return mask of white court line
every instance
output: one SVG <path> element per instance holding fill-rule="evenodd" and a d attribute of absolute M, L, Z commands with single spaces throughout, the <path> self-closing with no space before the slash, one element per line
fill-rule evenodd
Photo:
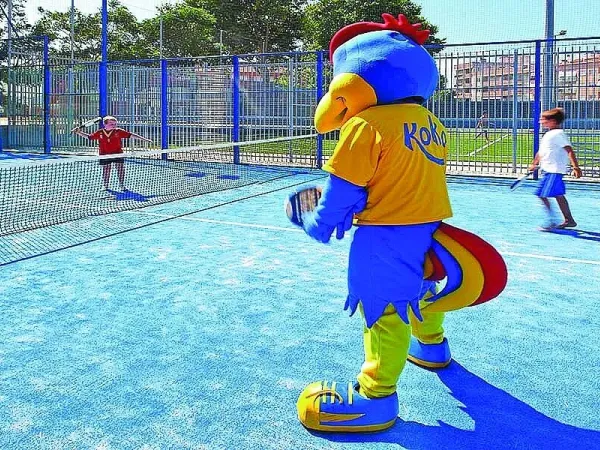
<path fill-rule="evenodd" d="M 138 210 L 124 211 L 124 212 L 135 213 L 165 218 L 173 217 L 178 219 L 183 220 L 224 225 L 229 225 L 249 228 L 290 232 L 303 233 L 304 231 L 297 227 L 283 227 L 235 222 L 189 217 L 176 217 L 163 214 L 153 213 Z M 590 260 L 584 260 L 569 258 L 532 254 L 512 252 L 500 252 L 504 255 L 547 260 L 596 265 L 600 265 L 600 261 Z"/>
<path fill-rule="evenodd" d="M 187 217 L 180 217 L 161 214 L 138 210 L 131 210 L 122 212 L 137 213 L 152 216 L 166 218 L 172 218 L 182 220 L 217 224 L 222 225 L 230 225 L 248 228 L 262 229 L 269 230 L 293 232 L 298 232 L 303 233 L 304 231 L 298 227 L 282 227 L 256 224 L 252 224 L 217 220 L 197 218 Z"/>
<path fill-rule="evenodd" d="M 474 156 L 481 151 L 500 141 L 506 137 L 507 137 L 511 134 L 506 134 L 502 136 L 501 136 L 497 139 L 485 145 L 480 148 L 473 151 L 474 152 L 469 153 L 469 156 Z"/>
<path fill-rule="evenodd" d="M 557 261 L 577 263 L 586 264 L 596 265 L 600 265 L 600 261 L 590 260 L 583 260 L 571 258 L 559 257 L 544 255 L 529 254 L 525 253 L 507 252 L 501 252 L 501 254 L 511 256 L 515 256 L 529 258 Z"/>

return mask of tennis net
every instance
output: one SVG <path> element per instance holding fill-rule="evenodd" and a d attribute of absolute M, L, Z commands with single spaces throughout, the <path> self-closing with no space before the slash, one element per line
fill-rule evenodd
<path fill-rule="evenodd" d="M 213 192 L 237 188 L 293 176 L 301 169 L 315 167 L 316 135 L 308 135 L 247 142 L 216 144 L 189 148 L 123 153 L 120 162 L 114 162 L 114 155 L 68 157 L 0 167 L 0 236 L 3 236 L 95 216 L 137 209 Z M 110 184 L 105 188 L 104 172 L 110 166 Z M 121 165 L 124 172 L 124 184 L 120 186 L 119 173 Z"/>

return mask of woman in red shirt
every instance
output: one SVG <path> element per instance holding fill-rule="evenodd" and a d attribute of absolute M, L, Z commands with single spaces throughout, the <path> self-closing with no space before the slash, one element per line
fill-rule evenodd
<path fill-rule="evenodd" d="M 132 137 L 148 142 L 152 142 L 150 139 L 117 127 L 117 119 L 112 116 L 105 116 L 103 120 L 104 127 L 91 134 L 87 134 L 80 129 L 75 130 L 74 133 L 87 138 L 90 140 L 95 140 L 99 141 L 99 156 L 110 155 L 117 155 L 123 153 L 122 146 L 122 139 L 126 139 Z M 108 190 L 110 181 L 111 167 L 114 162 L 115 165 L 121 190 L 126 190 L 124 185 L 125 173 L 123 157 L 101 159 L 98 164 L 103 167 L 103 178 L 105 190 Z"/>

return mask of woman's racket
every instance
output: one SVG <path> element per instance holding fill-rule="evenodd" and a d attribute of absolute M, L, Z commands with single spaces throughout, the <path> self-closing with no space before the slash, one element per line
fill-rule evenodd
<path fill-rule="evenodd" d="M 321 196 L 322 190 L 320 187 L 313 186 L 291 193 L 288 197 L 285 202 L 284 206 L 286 214 L 291 222 L 296 225 L 302 227 L 304 222 L 304 218 L 315 209 Z"/>
<path fill-rule="evenodd" d="M 103 119 L 100 117 L 96 117 L 92 119 L 91 119 L 72 129 L 71 130 L 70 132 L 73 133 L 78 130 L 89 127 L 90 126 L 98 123 Z"/>
<path fill-rule="evenodd" d="M 525 181 L 526 181 L 528 177 L 534 173 L 534 172 L 535 171 L 531 170 L 526 173 L 527 174 L 522 175 L 515 180 L 510 186 L 510 190 L 514 190 L 518 187 Z"/>

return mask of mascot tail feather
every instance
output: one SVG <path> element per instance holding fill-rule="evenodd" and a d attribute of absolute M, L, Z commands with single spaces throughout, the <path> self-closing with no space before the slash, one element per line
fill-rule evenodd
<path fill-rule="evenodd" d="M 446 279 L 446 283 L 440 292 L 425 301 L 431 304 L 425 306 L 428 312 L 446 312 L 484 303 L 497 297 L 505 288 L 507 281 L 507 270 L 506 265 L 502 257 L 495 248 L 481 238 L 469 232 L 447 224 L 442 223 L 434 235 L 434 241 L 425 264 L 425 278 L 431 281 L 438 281 Z"/>

